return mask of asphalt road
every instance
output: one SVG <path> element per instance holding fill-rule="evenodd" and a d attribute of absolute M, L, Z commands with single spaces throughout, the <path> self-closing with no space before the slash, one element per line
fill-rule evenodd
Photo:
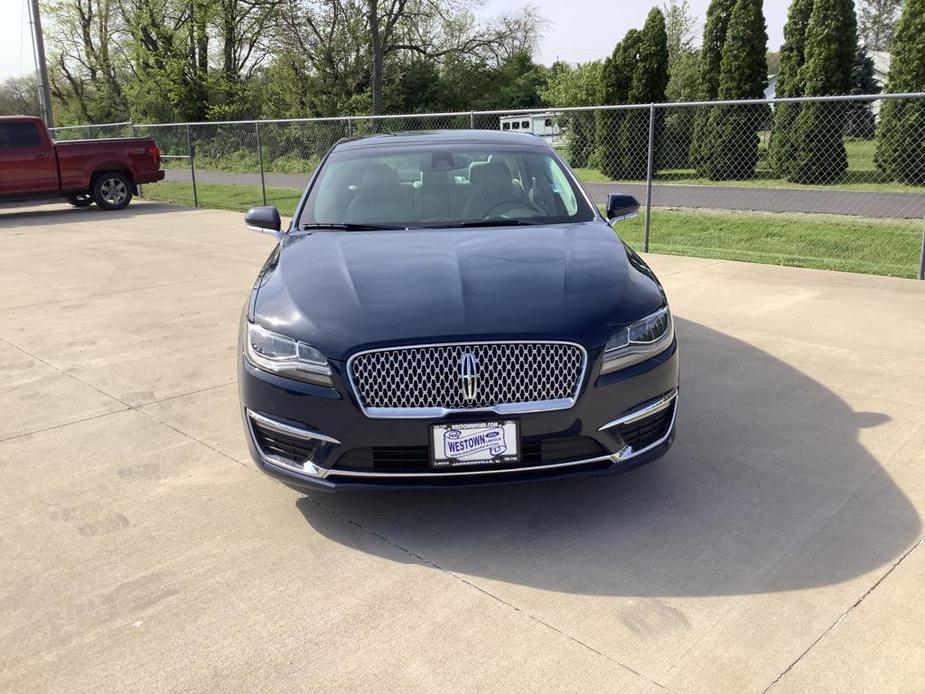
<path fill-rule="evenodd" d="M 714 186 L 680 185 L 658 183 L 653 186 L 653 206 L 793 213 L 817 213 L 851 215 L 879 218 L 925 218 L 925 193 L 861 192 L 831 189 L 798 189 L 750 187 L 719 185 Z M 595 202 L 604 203 L 609 192 L 617 192 L 635 195 L 643 203 L 645 199 L 645 184 L 586 183 L 586 187 Z M 197 170 L 197 180 L 207 183 L 219 183 L 239 185 L 260 185 L 260 175 Z M 267 173 L 265 185 L 277 187 L 303 188 L 308 180 L 306 175 L 278 174 Z M 167 169 L 166 180 L 177 181 L 190 181 L 189 171 Z"/>
<path fill-rule="evenodd" d="M 925 326 L 925 282 L 680 257 L 647 255 L 671 299 L 681 346 L 683 375 L 676 444 L 664 459 L 626 475 L 533 485 L 408 493 L 298 494 L 257 472 L 247 453 L 236 393 L 237 333 L 241 308 L 275 239 L 245 231 L 238 213 L 176 207 L 141 201 L 116 214 L 61 205 L 0 211 L 0 692 L 545 692 L 762 693 L 921 691 L 925 676 L 925 551 L 921 516 L 925 511 Z"/>

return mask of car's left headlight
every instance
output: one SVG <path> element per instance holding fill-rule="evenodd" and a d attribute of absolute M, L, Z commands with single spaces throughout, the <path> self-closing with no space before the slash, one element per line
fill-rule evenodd
<path fill-rule="evenodd" d="M 268 330 L 254 323 L 247 322 L 245 341 L 245 355 L 255 366 L 279 375 L 326 387 L 333 387 L 333 382 L 330 367 L 326 358 L 320 351 L 308 344 Z"/>
<path fill-rule="evenodd" d="M 657 355 L 672 344 L 674 335 L 672 318 L 667 305 L 654 313 L 625 327 L 614 335 L 605 346 L 601 373 L 606 374 L 638 363 Z"/>

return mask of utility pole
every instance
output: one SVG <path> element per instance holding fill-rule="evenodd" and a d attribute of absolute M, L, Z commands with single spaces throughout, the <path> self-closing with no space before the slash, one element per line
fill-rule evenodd
<path fill-rule="evenodd" d="M 40 15 L 39 0 L 31 0 L 31 9 L 36 66 L 38 74 L 42 114 L 48 128 L 54 127 L 46 60 Z"/>

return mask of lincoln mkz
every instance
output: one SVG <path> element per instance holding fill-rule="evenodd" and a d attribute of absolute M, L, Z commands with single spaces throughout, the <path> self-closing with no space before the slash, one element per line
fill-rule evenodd
<path fill-rule="evenodd" d="M 247 442 L 259 468 L 295 488 L 420 487 L 485 484 L 620 472 L 662 456 L 672 444 L 678 400 L 678 356 L 673 321 L 663 289 L 650 268 L 611 228 L 613 221 L 636 214 L 638 203 L 630 196 L 611 194 L 602 215 L 557 153 L 535 136 L 485 130 L 381 135 L 337 142 L 313 175 L 286 230 L 274 207 L 256 207 L 246 214 L 247 227 L 276 234 L 278 242 L 258 275 L 240 324 L 239 385 Z"/>

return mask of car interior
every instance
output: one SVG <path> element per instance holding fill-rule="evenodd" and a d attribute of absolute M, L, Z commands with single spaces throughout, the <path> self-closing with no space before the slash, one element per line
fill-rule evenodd
<path fill-rule="evenodd" d="M 303 213 L 302 222 L 431 226 L 489 219 L 507 218 L 566 221 L 580 209 L 576 194 L 555 158 L 543 153 L 461 153 L 439 150 L 420 154 L 404 153 L 374 157 L 370 156 L 327 162 L 310 196 L 307 214 Z"/>

